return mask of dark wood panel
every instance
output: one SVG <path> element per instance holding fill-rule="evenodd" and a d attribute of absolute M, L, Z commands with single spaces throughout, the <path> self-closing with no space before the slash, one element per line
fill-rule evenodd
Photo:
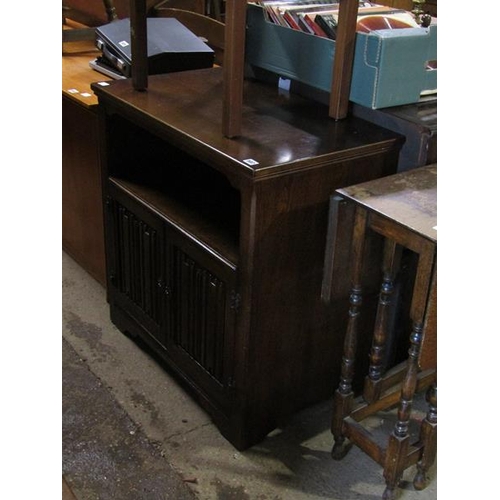
<path fill-rule="evenodd" d="M 344 276 L 336 277 L 345 286 L 338 290 L 334 301 L 326 305 L 321 299 L 329 197 L 337 186 L 353 184 L 358 179 L 369 177 L 374 178 L 393 173 L 396 152 L 391 156 L 377 156 L 326 166 L 321 169 L 271 179 L 256 186 L 254 193 L 256 210 L 250 231 L 254 271 L 251 281 L 251 297 L 243 297 L 243 302 L 250 301 L 254 312 L 248 343 L 248 360 L 258 360 L 258 364 L 249 362 L 245 376 L 248 406 L 246 415 L 249 441 L 257 441 L 265 436 L 266 426 L 277 426 L 286 416 L 303 407 L 328 397 L 332 392 L 331 381 L 338 378 L 342 343 L 347 319 L 348 289 Z M 347 273 L 347 251 L 344 266 L 340 265 L 340 272 Z M 374 300 L 367 297 L 368 308 Z M 364 320 L 368 323 L 373 317 L 368 315 Z M 367 342 L 361 349 L 370 347 Z"/>

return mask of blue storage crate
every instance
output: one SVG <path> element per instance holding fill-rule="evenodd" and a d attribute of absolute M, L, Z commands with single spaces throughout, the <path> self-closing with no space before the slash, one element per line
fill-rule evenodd
<path fill-rule="evenodd" d="M 380 30 L 369 33 L 357 33 L 350 96 L 350 101 L 375 109 L 413 103 L 419 101 L 422 92 L 437 90 L 437 69 L 427 70 L 427 61 L 437 61 L 437 24 L 426 28 L 412 28 L 393 30 Z M 254 66 L 265 69 L 286 78 L 298 81 L 327 92 L 331 90 L 333 60 L 335 49 L 335 41 L 274 24 L 266 20 L 263 9 L 257 5 L 249 4 L 247 9 L 246 62 Z"/>

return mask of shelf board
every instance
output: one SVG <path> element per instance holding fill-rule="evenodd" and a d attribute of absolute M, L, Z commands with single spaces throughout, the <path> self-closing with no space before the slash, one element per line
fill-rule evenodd
<path fill-rule="evenodd" d="M 135 183 L 121 178 L 111 177 L 109 182 L 120 190 L 140 201 L 190 239 L 197 245 L 200 246 L 235 271 L 239 257 L 239 231 L 229 222 L 230 216 L 226 220 L 211 216 L 211 210 L 203 210 L 203 199 L 198 206 L 183 203 L 169 195 L 152 187 Z"/>

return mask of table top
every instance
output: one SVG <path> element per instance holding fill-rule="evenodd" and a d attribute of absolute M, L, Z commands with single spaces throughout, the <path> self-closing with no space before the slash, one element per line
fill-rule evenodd
<path fill-rule="evenodd" d="M 98 81 L 108 81 L 112 79 L 94 70 L 89 66 L 89 62 L 101 55 L 101 52 L 97 49 L 92 41 L 79 41 L 77 42 L 67 42 L 62 45 L 62 91 L 64 95 L 74 100 L 87 107 L 97 106 L 98 100 L 91 88 L 91 83 Z M 82 28 L 83 26 L 72 21 L 68 20 L 68 24 L 62 29 L 69 29 Z"/>
<path fill-rule="evenodd" d="M 437 242 L 437 163 L 382 178 L 337 190 L 338 194 L 371 211 L 393 220 L 428 239 Z"/>

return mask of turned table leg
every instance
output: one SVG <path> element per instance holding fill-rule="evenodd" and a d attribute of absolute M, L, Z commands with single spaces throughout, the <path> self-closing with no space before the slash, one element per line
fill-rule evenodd
<path fill-rule="evenodd" d="M 410 443 L 409 426 L 414 395 L 416 391 L 419 368 L 419 357 L 422 340 L 423 325 L 434 259 L 433 248 L 421 250 L 413 292 L 410 315 L 414 324 L 410 337 L 410 347 L 408 353 L 407 370 L 402 386 L 396 423 L 389 439 L 384 469 L 384 477 L 386 481 L 386 488 L 383 495 L 383 500 L 391 500 L 395 498 L 395 490 L 400 480 L 405 467 Z"/>
<path fill-rule="evenodd" d="M 423 446 L 423 451 L 422 456 L 417 465 L 417 472 L 413 482 L 415 490 L 421 490 L 425 488 L 427 484 L 427 472 L 433 464 L 435 460 L 437 448 L 437 386 L 435 382 L 433 385 L 429 387 L 426 395 L 426 399 L 429 406 L 427 414 L 421 425 L 420 434 L 420 440 Z"/>
<path fill-rule="evenodd" d="M 357 343 L 362 301 L 362 289 L 361 284 L 363 257 L 367 216 L 364 210 L 356 209 L 352 243 L 353 263 L 351 272 L 352 290 L 351 288 L 349 314 L 342 361 L 340 382 L 335 394 L 331 429 L 334 439 L 334 444 L 331 454 L 334 459 L 338 460 L 344 457 L 348 450 L 344 446 L 345 438 L 343 431 L 343 420 L 351 412 L 354 395 L 352 389 L 352 384 Z"/>
<path fill-rule="evenodd" d="M 396 424 L 390 437 L 386 457 L 384 471 L 384 475 L 386 482 L 386 488 L 383 495 L 383 500 L 391 500 L 395 498 L 395 490 L 400 480 L 405 467 L 405 461 L 408 454 L 410 436 L 408 431 L 414 394 L 416 390 L 418 369 L 418 358 L 420 349 L 422 334 L 422 323 L 414 323 L 413 329 L 410 340 L 411 344 L 409 352 L 407 371 L 401 392 Z"/>
<path fill-rule="evenodd" d="M 386 239 L 384 249 L 383 265 L 382 269 L 383 273 L 383 277 L 380 292 L 375 325 L 370 356 L 370 364 L 368 374 L 365 380 L 363 396 L 367 403 L 375 402 L 379 399 L 380 395 L 382 376 L 384 371 L 384 356 L 387 345 L 389 326 L 389 321 L 391 316 L 393 305 L 394 281 L 399 267 L 401 256 L 401 247 L 392 240 Z"/>

